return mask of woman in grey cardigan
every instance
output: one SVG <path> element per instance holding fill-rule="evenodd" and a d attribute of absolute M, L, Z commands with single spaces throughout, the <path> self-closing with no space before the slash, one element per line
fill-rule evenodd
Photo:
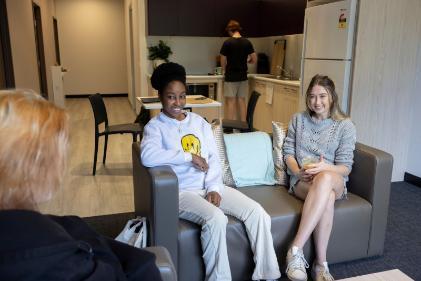
<path fill-rule="evenodd" d="M 294 115 L 290 122 L 284 146 L 284 157 L 290 177 L 290 192 L 304 201 L 301 220 L 297 233 L 287 254 L 287 268 L 286 272 L 289 279 L 295 281 L 303 281 L 307 280 L 306 268 L 309 267 L 304 257 L 302 248 L 313 232 L 316 252 L 316 257 L 312 269 L 312 279 L 318 281 L 329 281 L 334 280 L 329 271 L 326 259 L 326 254 L 328 243 L 332 228 L 335 200 L 346 198 L 346 183 L 353 164 L 353 152 L 355 147 L 356 137 L 355 127 L 352 122 L 340 109 L 338 103 L 338 98 L 333 81 L 328 76 L 316 75 L 312 79 L 306 93 L 306 111 Z"/>

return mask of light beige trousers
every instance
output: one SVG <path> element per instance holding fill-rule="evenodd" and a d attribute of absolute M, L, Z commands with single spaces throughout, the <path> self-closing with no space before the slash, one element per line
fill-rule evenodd
<path fill-rule="evenodd" d="M 201 241 L 206 272 L 206 280 L 215 281 L 220 281 L 231 280 L 231 273 L 228 259 L 226 241 L 226 227 L 228 220 L 225 214 L 235 217 L 244 223 L 254 256 L 255 268 L 252 277 L 253 280 L 265 279 L 278 279 L 281 275 L 279 268 L 278 263 L 274 249 L 272 236 L 270 231 L 271 225 L 271 219 L 264 209 L 256 202 L 237 190 L 233 188 L 226 186 L 222 194 L 222 199 L 219 208 L 208 202 L 205 198 L 206 190 L 188 191 L 181 191 L 179 195 L 179 214 L 180 218 L 188 220 L 202 226 L 201 237 Z"/>

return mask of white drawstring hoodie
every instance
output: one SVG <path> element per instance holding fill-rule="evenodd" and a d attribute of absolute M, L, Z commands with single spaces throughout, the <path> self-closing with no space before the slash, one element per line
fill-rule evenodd
<path fill-rule="evenodd" d="M 143 165 L 147 167 L 152 167 L 165 165 L 169 165 L 173 170 L 177 176 L 179 184 L 179 191 L 206 189 L 206 193 L 213 191 L 218 192 L 221 196 L 224 186 L 222 180 L 221 169 L 214 137 L 211 129 L 211 125 L 198 115 L 190 112 L 186 112 L 186 118 L 181 121 L 171 118 L 162 113 L 151 119 L 145 127 L 141 144 L 141 160 Z M 200 156 L 207 160 L 209 168 L 206 173 L 194 167 L 192 160 L 192 153 Z"/>

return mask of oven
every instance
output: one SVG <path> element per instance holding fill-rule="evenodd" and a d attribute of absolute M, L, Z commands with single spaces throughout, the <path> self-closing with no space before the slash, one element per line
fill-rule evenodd
<path fill-rule="evenodd" d="M 216 83 L 187 83 L 187 94 L 190 95 L 202 95 L 211 99 L 216 100 Z"/>

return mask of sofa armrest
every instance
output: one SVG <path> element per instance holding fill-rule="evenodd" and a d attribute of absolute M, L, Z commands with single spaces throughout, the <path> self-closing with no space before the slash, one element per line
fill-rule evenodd
<path fill-rule="evenodd" d="M 161 277 L 163 281 L 176 281 L 177 279 L 177 274 L 169 253 L 167 249 L 163 247 L 147 247 L 143 249 L 152 253 L 156 256 L 156 264 L 160 272 Z"/>
<path fill-rule="evenodd" d="M 358 143 L 354 152 L 354 163 L 352 171 L 349 177 L 348 190 L 353 193 L 365 199 L 370 202 L 372 206 L 371 225 L 367 256 L 381 255 L 383 252 L 387 221 L 392 173 L 393 161 L 392 155 L 380 150 Z"/>
<path fill-rule="evenodd" d="M 151 168 L 147 168 L 142 165 L 140 154 L 140 147 L 139 143 L 133 143 L 132 149 L 134 195 L 135 215 L 147 217 L 149 223 L 148 240 L 148 245 L 153 246 L 164 246 L 170 253 L 175 266 L 177 269 L 178 243 L 178 216 L 179 212 L 178 207 L 178 180 L 176 175 L 169 166 L 163 166 Z"/>

